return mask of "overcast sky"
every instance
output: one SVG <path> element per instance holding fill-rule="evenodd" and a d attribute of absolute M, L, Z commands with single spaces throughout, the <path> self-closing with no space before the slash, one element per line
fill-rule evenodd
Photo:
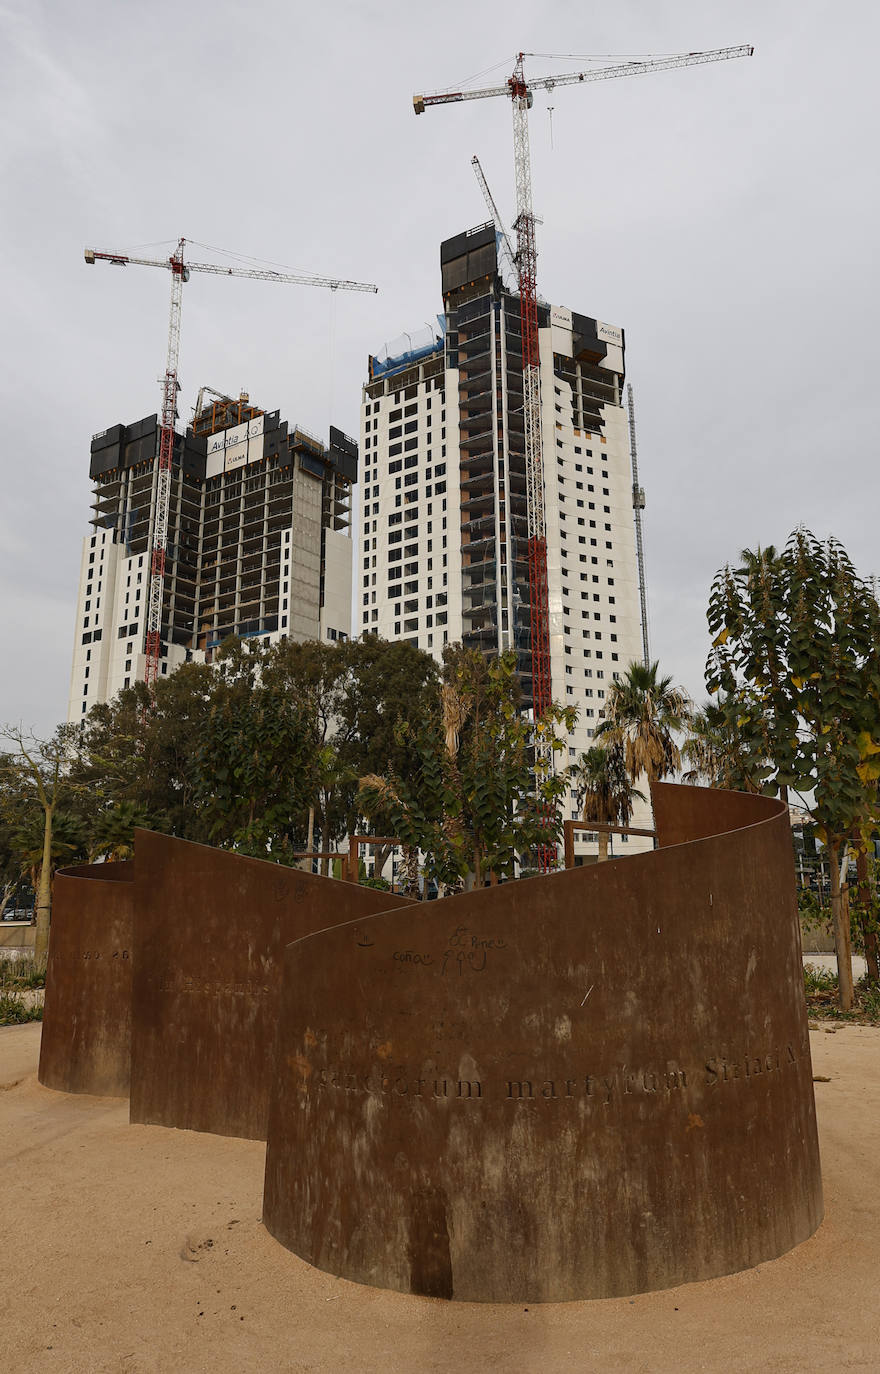
<path fill-rule="evenodd" d="M 487 217 L 469 160 L 476 151 L 508 224 L 514 201 L 510 107 L 500 99 L 412 114 L 412 93 L 456 85 L 492 66 L 483 84 L 503 83 L 518 49 L 556 56 L 528 59 L 532 76 L 574 69 L 563 54 L 664 54 L 754 42 L 754 58 L 536 95 L 531 121 L 534 198 L 539 227 L 539 288 L 545 299 L 625 327 L 637 408 L 652 646 L 664 670 L 701 698 L 708 588 L 715 570 L 745 546 L 783 542 L 797 522 L 842 539 L 862 573 L 879 572 L 876 458 L 877 300 L 877 71 L 880 7 L 868 1 L 663 0 L 401 3 L 238 3 L 0 0 L 2 147 L 3 488 L 0 498 L 0 717 L 48 731 L 66 715 L 81 539 L 88 531 L 90 434 L 157 410 L 166 346 L 169 276 L 157 270 L 84 265 L 84 245 L 164 256 L 178 236 L 300 270 L 377 283 L 376 296 L 195 276 L 184 290 L 180 416 L 188 419 L 202 383 L 251 399 L 325 437 L 329 420 L 355 435 L 368 353 L 441 310 L 438 242 Z"/>

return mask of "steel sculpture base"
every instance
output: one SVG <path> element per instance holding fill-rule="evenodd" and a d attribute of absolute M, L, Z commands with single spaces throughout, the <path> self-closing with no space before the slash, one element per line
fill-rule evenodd
<path fill-rule="evenodd" d="M 815 1232 L 823 1207 L 789 824 L 785 807 L 763 798 L 663 785 L 654 792 L 659 851 L 477 892 L 319 932 L 289 947 L 286 958 L 266 1164 L 264 1221 L 276 1239 L 312 1264 L 338 1276 L 399 1291 L 470 1301 L 533 1302 L 620 1296 L 728 1274 L 776 1258 Z"/>

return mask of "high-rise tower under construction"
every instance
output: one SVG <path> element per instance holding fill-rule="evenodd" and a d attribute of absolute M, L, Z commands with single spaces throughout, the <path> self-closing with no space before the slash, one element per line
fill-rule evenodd
<path fill-rule="evenodd" d="M 193 657 L 209 662 L 217 645 L 230 635 L 264 639 L 345 638 L 349 636 L 351 571 L 350 502 L 357 471 L 357 444 L 332 426 L 329 444 L 255 406 L 245 394 L 237 399 L 218 396 L 199 408 L 185 435 L 175 435 L 161 636 L 160 671 L 163 675 Z M 144 651 L 152 532 L 156 514 L 158 422 L 155 414 L 126 427 L 120 424 L 94 436 L 91 447 L 92 532 L 84 539 L 68 719 L 79 721 L 89 708 L 144 677 Z"/>
<path fill-rule="evenodd" d="M 444 643 L 459 640 L 488 654 L 515 651 L 526 706 L 531 705 L 531 616 L 528 559 L 520 301 L 500 276 L 494 227 L 490 222 L 441 244 L 443 312 L 438 330 L 405 337 L 371 357 L 362 402 L 362 538 L 356 604 L 360 631 L 408 640 L 440 657 Z M 611 682 L 643 655 L 628 426 L 622 399 L 625 371 L 623 329 L 569 309 L 541 304 L 539 308 L 540 374 L 552 696 L 563 705 L 577 705 L 580 719 L 568 742 L 571 759 L 591 744 Z"/>

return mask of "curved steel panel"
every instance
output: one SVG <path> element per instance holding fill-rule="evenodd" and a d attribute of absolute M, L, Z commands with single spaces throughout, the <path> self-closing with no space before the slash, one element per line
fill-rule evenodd
<path fill-rule="evenodd" d="M 284 946 L 302 936 L 391 907 L 411 907 L 409 899 L 147 831 L 135 833 L 135 916 L 130 1121 L 265 1140 Z"/>
<path fill-rule="evenodd" d="M 475 1301 L 553 1301 L 623 1295 L 729 1273 L 776 1257 L 812 1234 L 822 1218 L 822 1195 L 788 816 L 783 805 L 761 798 L 660 784 L 655 794 L 660 850 L 491 889 L 326 930 L 287 948 L 266 1163 L 264 1221 L 272 1234 L 308 1262 L 348 1279 L 403 1291 Z"/>
<path fill-rule="evenodd" d="M 129 1089 L 131 1032 L 133 864 L 129 863 L 86 865 L 57 870 L 55 878 L 38 1080 L 46 1087 L 68 1092 L 125 1097 Z"/>

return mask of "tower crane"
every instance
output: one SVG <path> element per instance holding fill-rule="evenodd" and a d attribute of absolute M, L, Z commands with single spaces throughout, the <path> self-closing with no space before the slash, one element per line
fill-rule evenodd
<path fill-rule="evenodd" d="M 517 55 L 513 72 L 503 86 L 415 95 L 412 100 L 416 116 L 435 106 L 500 96 L 508 97 L 512 103 L 516 192 L 517 269 L 521 312 L 524 425 L 529 577 L 531 609 L 531 642 L 533 709 L 536 721 L 550 708 L 552 698 L 550 660 L 548 587 L 540 399 L 535 220 L 532 203 L 528 118 L 535 89 L 553 90 L 561 86 L 623 78 L 753 55 L 752 45 L 689 53 L 527 80 L 524 71 L 524 52 Z M 549 761 L 549 746 L 536 739 L 536 749 L 546 754 L 545 762 Z M 550 866 L 546 849 L 542 849 L 541 869 Z"/>
<path fill-rule="evenodd" d="M 89 248 L 84 253 L 86 263 L 107 262 L 115 266 L 134 265 L 163 268 L 171 271 L 171 299 L 165 373 L 160 383 L 162 390 L 157 487 L 151 556 L 149 601 L 145 651 L 145 684 L 153 687 L 159 674 L 162 607 L 163 603 L 175 421 L 177 417 L 178 365 L 183 285 L 194 271 L 217 275 L 292 284 L 375 293 L 378 288 L 374 285 L 308 274 L 292 274 L 262 269 L 224 266 L 212 263 L 184 261 L 186 240 L 181 237 L 175 250 L 168 259 L 141 258 L 122 253 L 104 252 Z"/>

